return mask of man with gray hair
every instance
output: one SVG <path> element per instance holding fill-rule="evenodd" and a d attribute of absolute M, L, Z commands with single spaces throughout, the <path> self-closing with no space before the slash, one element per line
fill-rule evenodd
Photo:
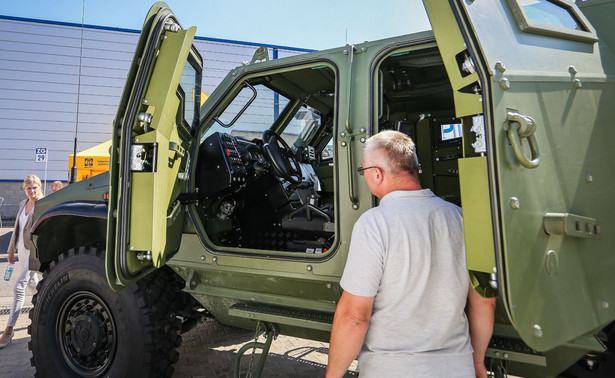
<path fill-rule="evenodd" d="M 57 180 L 53 182 L 51 188 L 53 193 L 63 188 L 63 183 L 61 181 Z"/>
<path fill-rule="evenodd" d="M 460 208 L 435 196 L 429 189 L 422 189 L 418 177 L 418 165 L 413 140 L 400 132 L 387 130 L 373 136 L 366 142 L 362 164 L 358 171 L 365 179 L 372 194 L 381 199 L 379 206 L 365 212 L 354 225 L 348 258 L 340 284 L 344 291 L 339 301 L 334 318 L 329 353 L 327 377 L 342 377 L 354 358 L 359 355 L 359 370 L 362 378 L 378 377 L 486 377 L 484 355 L 492 333 L 495 299 L 484 299 L 471 288 L 466 268 L 462 214 Z"/>

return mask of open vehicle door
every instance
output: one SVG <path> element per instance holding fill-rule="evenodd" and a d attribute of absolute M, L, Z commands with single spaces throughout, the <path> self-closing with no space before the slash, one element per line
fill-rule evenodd
<path fill-rule="evenodd" d="M 615 154 L 611 143 L 615 138 L 612 122 L 615 116 L 614 60 L 610 49 L 606 48 L 589 21 L 574 3 L 564 0 L 429 1 L 424 1 L 454 93 L 457 116 L 473 124 L 477 138 L 471 155 L 459 160 L 469 269 L 492 274 L 496 267 L 498 288 L 504 309 L 516 330 L 528 345 L 538 351 L 545 351 L 567 342 L 583 343 L 582 335 L 590 334 L 615 319 L 615 280 L 613 259 L 615 202 L 612 198 L 612 189 L 615 183 Z M 474 217 L 472 199 L 485 202 L 486 217 Z M 488 243 L 475 243 L 487 234 Z M 482 197 L 472 197 L 476 193 L 485 193 Z"/>
<path fill-rule="evenodd" d="M 162 266 L 179 247 L 184 211 L 178 197 L 186 188 L 192 140 L 199 118 L 202 60 L 192 43 L 196 30 L 195 26 L 184 31 L 166 4 L 158 1 L 150 10 L 145 21 L 114 123 L 113 147 L 111 153 L 109 211 L 108 217 L 106 270 L 109 283 L 115 290 L 128 285 L 154 269 Z"/>

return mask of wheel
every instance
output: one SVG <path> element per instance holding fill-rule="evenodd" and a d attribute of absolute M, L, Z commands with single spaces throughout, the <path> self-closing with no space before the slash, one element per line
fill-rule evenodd
<path fill-rule="evenodd" d="M 179 290 L 176 279 L 169 278 L 170 270 L 158 270 L 119 292 L 113 291 L 108 285 L 105 273 L 104 251 L 100 248 L 89 246 L 72 249 L 57 258 L 44 273 L 43 278 L 33 299 L 34 309 L 30 312 L 31 324 L 28 328 L 31 338 L 29 346 L 33 356 L 31 362 L 36 368 L 36 377 L 159 377 L 170 376 L 178 356 L 176 349 L 181 343 L 179 332 L 181 324 L 171 309 L 174 295 Z"/>
<path fill-rule="evenodd" d="M 265 130 L 262 138 L 264 145 L 264 151 L 268 160 L 272 165 L 277 176 L 284 178 L 294 184 L 299 184 L 303 180 L 301 169 L 297 159 L 288 145 L 279 135 L 272 130 Z"/>

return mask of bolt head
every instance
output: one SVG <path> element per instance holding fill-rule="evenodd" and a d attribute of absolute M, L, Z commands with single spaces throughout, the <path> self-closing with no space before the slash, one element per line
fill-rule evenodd
<path fill-rule="evenodd" d="M 577 89 L 581 89 L 582 87 L 582 82 L 578 79 L 574 79 L 573 82 L 575 88 Z"/>
<path fill-rule="evenodd" d="M 513 210 L 518 210 L 520 207 L 520 201 L 515 197 L 511 197 L 510 201 L 510 205 Z"/>
<path fill-rule="evenodd" d="M 502 90 L 507 90 L 511 87 L 509 79 L 505 78 L 502 78 L 499 82 L 499 84 Z"/>

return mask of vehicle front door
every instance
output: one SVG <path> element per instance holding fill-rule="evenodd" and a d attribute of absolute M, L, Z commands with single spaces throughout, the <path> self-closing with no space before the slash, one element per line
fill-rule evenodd
<path fill-rule="evenodd" d="M 183 30 L 170 9 L 163 3 L 156 3 L 147 15 L 114 123 L 113 145 L 111 153 L 109 211 L 107 237 L 107 257 L 106 264 L 108 280 L 111 286 L 118 290 L 153 270 L 162 266 L 179 247 L 184 211 L 179 195 L 185 190 L 189 170 L 191 143 L 199 119 L 200 89 L 202 61 L 192 42 L 197 29 L 193 27 Z"/>

